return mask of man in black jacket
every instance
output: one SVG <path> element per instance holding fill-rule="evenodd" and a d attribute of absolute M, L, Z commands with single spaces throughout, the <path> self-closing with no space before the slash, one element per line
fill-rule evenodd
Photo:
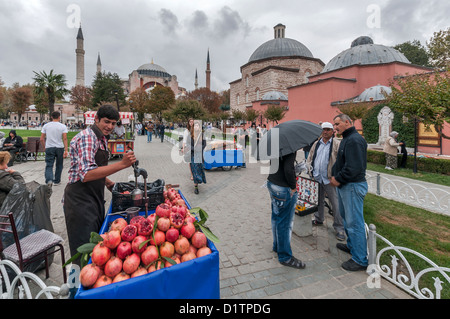
<path fill-rule="evenodd" d="M 352 123 L 351 119 L 346 114 L 340 114 L 334 118 L 334 125 L 337 133 L 343 136 L 338 152 L 337 158 L 332 170 L 331 184 L 337 187 L 338 198 L 341 216 L 344 222 L 344 227 L 347 234 L 347 244 L 338 243 L 337 248 L 351 254 L 352 258 L 342 264 L 343 269 L 350 271 L 364 270 L 368 267 L 367 248 L 367 242 L 365 232 L 365 225 L 363 213 L 363 202 L 368 189 L 367 183 L 365 178 L 367 159 L 367 144 L 363 137 L 358 133 Z"/>

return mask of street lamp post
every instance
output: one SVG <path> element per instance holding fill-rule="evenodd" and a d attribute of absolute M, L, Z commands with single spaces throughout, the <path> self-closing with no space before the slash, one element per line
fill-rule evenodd
<path fill-rule="evenodd" d="M 117 105 L 117 108 L 120 113 L 120 109 L 118 97 L 118 91 L 116 90 L 114 90 L 115 97 Z"/>

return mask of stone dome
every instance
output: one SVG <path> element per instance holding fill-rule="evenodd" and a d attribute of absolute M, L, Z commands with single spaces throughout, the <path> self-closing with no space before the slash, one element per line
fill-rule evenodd
<path fill-rule="evenodd" d="M 366 37 L 359 37 L 352 42 L 352 47 L 340 53 L 329 61 L 325 66 L 322 73 L 331 71 L 353 65 L 366 65 L 396 62 L 401 62 L 410 64 L 410 61 L 400 52 L 391 47 L 378 44 L 373 44 L 372 38 L 364 36 Z"/>
<path fill-rule="evenodd" d="M 151 76 L 160 77 L 166 78 L 171 76 L 164 68 L 159 65 L 153 63 L 153 60 L 151 63 L 145 64 L 140 66 L 137 70 L 138 74 L 141 75 Z"/>
<path fill-rule="evenodd" d="M 278 91 L 269 91 L 263 95 L 262 100 L 285 100 L 287 101 L 288 99 L 286 95 Z"/>
<path fill-rule="evenodd" d="M 314 58 L 310 50 L 303 44 L 296 40 L 284 37 L 285 33 L 285 26 L 279 23 L 274 29 L 275 38 L 264 43 L 257 48 L 250 57 L 248 62 L 252 62 L 263 59 L 277 57 L 303 57 Z"/>
<path fill-rule="evenodd" d="M 386 99 L 384 93 L 389 95 L 392 93 L 392 89 L 390 87 L 381 85 L 378 85 L 368 88 L 361 93 L 355 100 L 357 102 L 380 101 Z"/>

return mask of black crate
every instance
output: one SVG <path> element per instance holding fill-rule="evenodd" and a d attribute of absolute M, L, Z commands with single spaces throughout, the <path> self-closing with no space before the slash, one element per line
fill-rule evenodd
<path fill-rule="evenodd" d="M 128 182 L 126 183 L 115 183 L 115 184 L 112 190 L 111 211 L 112 213 L 121 211 L 125 211 L 127 208 L 136 206 L 134 202 L 133 202 L 131 193 L 135 188 L 135 182 Z M 163 179 L 159 179 L 155 181 L 147 184 L 147 194 L 148 210 L 154 210 L 160 204 L 164 202 L 164 197 L 163 195 L 165 183 Z M 138 187 L 144 192 L 145 184 L 143 183 L 138 183 Z M 145 210 L 145 202 L 146 201 L 142 200 L 142 205 L 138 205 L 141 209 L 141 211 Z M 127 191 L 131 194 L 122 194 Z"/>

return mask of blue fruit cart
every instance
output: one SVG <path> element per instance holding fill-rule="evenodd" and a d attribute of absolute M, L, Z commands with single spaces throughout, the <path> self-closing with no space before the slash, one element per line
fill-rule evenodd
<path fill-rule="evenodd" d="M 223 150 L 211 149 L 213 150 L 208 150 L 204 152 L 204 167 L 207 171 L 213 168 L 221 168 L 224 170 L 231 170 L 232 167 L 241 167 L 245 165 L 243 150 L 241 149 L 227 149 Z"/>
<path fill-rule="evenodd" d="M 75 299 L 220 299 L 219 270 L 219 252 L 212 242 L 208 239 L 208 246 L 212 252 L 211 254 L 155 271 L 154 272 L 130 279 L 98 288 L 86 289 L 81 286 L 75 296 Z M 111 206 L 99 234 L 107 232 L 112 222 L 117 218 L 121 218 L 121 216 L 111 215 Z M 182 197 L 190 209 L 189 204 L 180 191 Z M 156 210 L 152 210 L 147 213 L 152 215 Z M 139 215 L 144 215 L 145 211 L 141 211 Z"/>

